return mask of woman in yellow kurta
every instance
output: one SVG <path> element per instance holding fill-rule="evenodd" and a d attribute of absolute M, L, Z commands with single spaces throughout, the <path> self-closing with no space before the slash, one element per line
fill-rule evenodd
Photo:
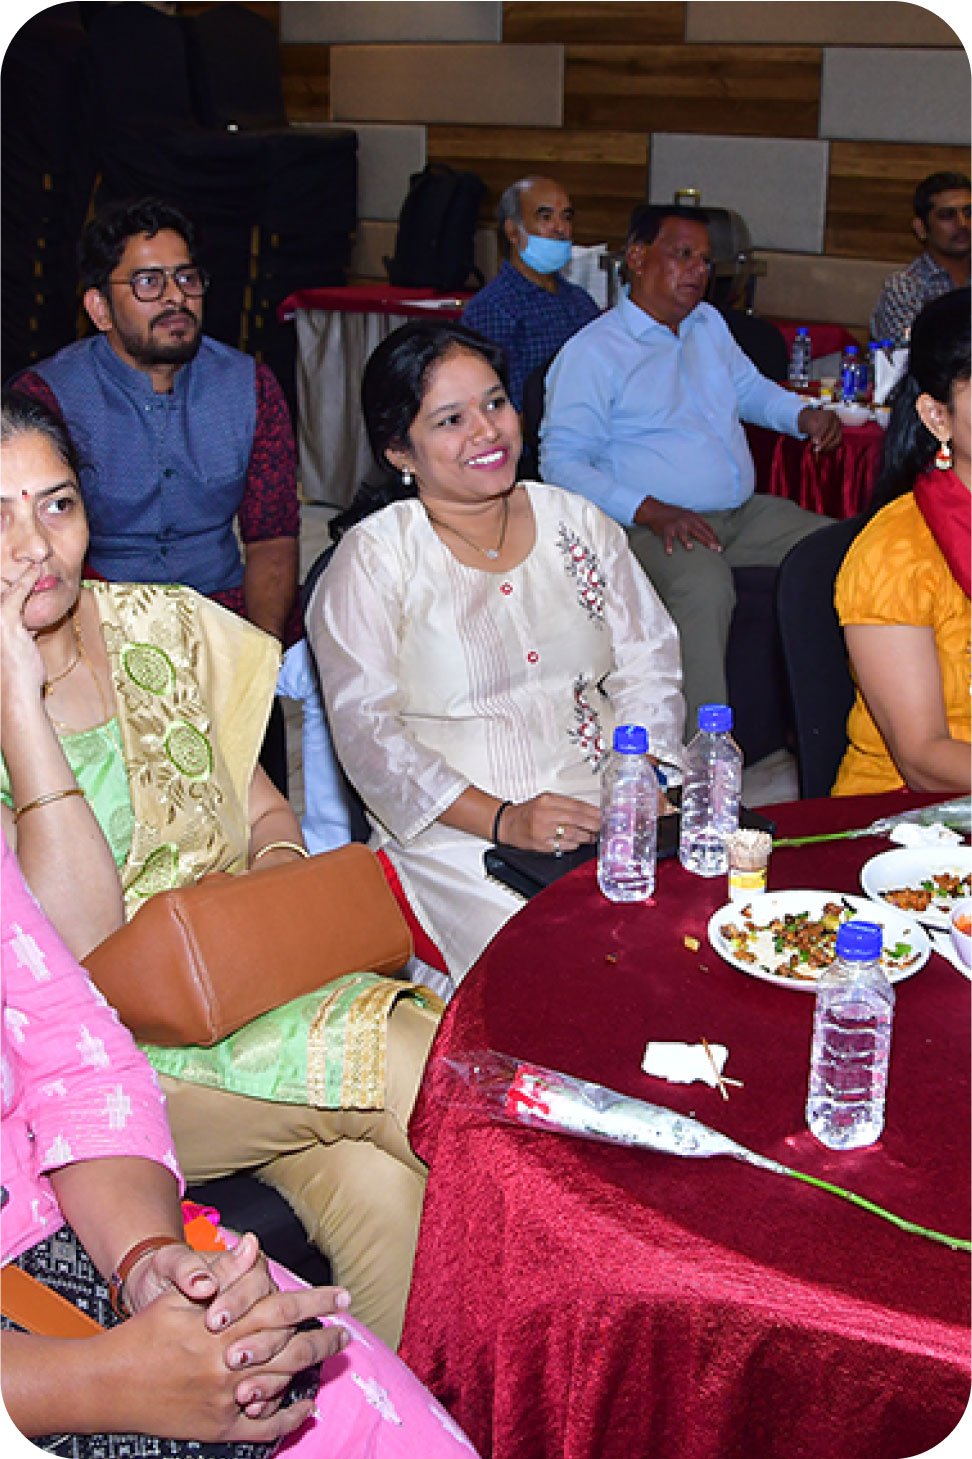
<path fill-rule="evenodd" d="M 913 325 L 908 370 L 895 391 L 878 495 L 889 503 L 870 520 L 851 547 L 838 575 L 835 598 L 858 691 L 848 721 L 849 745 L 835 783 L 833 794 L 873 793 L 906 786 L 914 790 L 966 792 L 970 790 L 970 552 L 972 548 L 972 467 L 970 463 L 970 291 L 965 287 L 928 304 Z"/>

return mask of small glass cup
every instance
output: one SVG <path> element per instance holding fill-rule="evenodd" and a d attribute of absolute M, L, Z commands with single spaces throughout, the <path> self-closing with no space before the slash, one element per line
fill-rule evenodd
<path fill-rule="evenodd" d="M 745 901 L 766 891 L 768 878 L 768 865 L 772 848 L 772 837 L 766 832 L 743 827 L 730 835 L 727 841 L 728 859 L 728 888 L 729 900 L 735 902 Z"/>

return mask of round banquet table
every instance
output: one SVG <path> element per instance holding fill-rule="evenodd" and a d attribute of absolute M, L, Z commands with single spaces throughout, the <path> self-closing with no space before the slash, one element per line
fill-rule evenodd
<path fill-rule="evenodd" d="M 689 1113 L 766 1156 L 844 1186 L 928 1228 L 969 1236 L 970 982 L 939 955 L 897 986 L 886 1129 L 878 1145 L 856 1152 L 830 1153 L 805 1130 L 804 1113 L 813 995 L 750 978 L 722 961 L 706 942 L 707 919 L 726 899 L 725 881 L 696 879 L 671 860 L 661 864 L 653 904 L 618 907 L 598 895 L 593 864 L 579 868 L 534 898 L 493 940 L 446 1010 L 412 1121 L 412 1141 L 431 1169 L 401 1354 L 491 1459 L 904 1459 L 943 1441 L 963 1416 L 970 1389 L 969 1256 L 894 1226 L 824 1191 L 728 1159 L 692 1160 L 494 1122 L 461 1085 L 445 1060 L 488 1047 Z M 856 892 L 862 863 L 890 843 L 869 837 L 774 851 L 769 886 Z M 677 1085 L 643 1075 L 639 1066 L 647 1040 L 702 1040 L 729 1046 L 726 1074 L 743 1081 L 726 1102 L 705 1084 Z M 924 799 L 902 793 L 772 807 L 780 836 L 856 827 Z"/>

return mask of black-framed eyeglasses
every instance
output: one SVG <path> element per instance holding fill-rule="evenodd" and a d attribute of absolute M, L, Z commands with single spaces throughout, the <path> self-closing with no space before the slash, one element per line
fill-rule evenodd
<path fill-rule="evenodd" d="M 135 298 L 140 302 L 155 302 L 164 295 L 167 280 L 171 278 L 185 297 L 201 297 L 208 288 L 210 280 L 206 271 L 196 265 L 181 265 L 173 268 L 153 267 L 139 270 L 126 279 L 108 280 L 109 284 L 130 287 Z"/>

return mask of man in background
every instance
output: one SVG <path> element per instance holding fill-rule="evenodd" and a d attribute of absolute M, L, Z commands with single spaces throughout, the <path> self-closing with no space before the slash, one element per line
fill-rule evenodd
<path fill-rule="evenodd" d="M 471 299 L 463 313 L 462 322 L 504 348 L 508 359 L 511 401 L 518 411 L 522 408 L 524 382 L 531 371 L 549 361 L 566 340 L 600 313 L 597 304 L 585 290 L 560 276 L 571 256 L 574 211 L 567 192 L 551 178 L 535 176 L 521 179 L 504 190 L 498 209 L 498 234 L 504 258 L 497 276 Z"/>
<path fill-rule="evenodd" d="M 968 176 L 955 172 L 937 172 L 920 181 L 914 196 L 912 229 L 925 250 L 910 265 L 888 277 L 873 313 L 870 327 L 872 339 L 890 339 L 897 347 L 907 343 L 912 322 L 925 303 L 970 282 L 970 218 L 972 214 L 972 195 Z"/>
<path fill-rule="evenodd" d="M 155 199 L 109 207 L 87 225 L 78 248 L 84 306 L 97 333 L 68 346 L 15 379 L 16 389 L 39 397 L 64 419 L 82 460 L 81 481 L 91 534 L 88 566 L 108 580 L 181 583 L 213 598 L 283 640 L 297 591 L 299 516 L 295 449 L 289 413 L 281 389 L 268 367 L 202 333 L 203 299 L 209 280 L 195 259 L 195 229 L 181 212 Z"/>
<path fill-rule="evenodd" d="M 287 643 L 301 634 L 297 597 L 300 525 L 296 453 L 288 406 L 269 367 L 202 333 L 203 298 L 210 280 L 195 260 L 195 228 L 181 212 L 155 199 L 109 206 L 86 226 L 78 248 L 84 307 L 96 331 L 15 378 L 16 389 L 35 396 L 64 418 L 81 460 L 81 484 L 91 534 L 87 565 L 93 574 L 112 581 L 177 583 L 190 586 Z M 282 711 L 276 702 L 261 759 L 277 786 L 286 793 L 286 744 Z"/>
<path fill-rule="evenodd" d="M 737 345 L 720 313 L 705 301 L 711 266 L 709 230 L 704 211 L 673 205 L 640 205 L 632 217 L 624 259 L 629 287 L 610 310 L 564 345 L 547 376 L 546 407 L 541 429 L 542 479 L 585 495 L 626 527 L 631 546 L 676 623 L 680 634 L 688 735 L 692 735 L 700 704 L 727 701 L 725 654 L 735 597 L 733 567 L 778 564 L 791 546 L 828 521 L 781 498 L 754 494 L 756 472 L 741 421 L 813 440 L 815 449 L 831 449 L 840 442 L 841 428 L 835 413 L 808 407 L 803 399 L 765 378 Z"/>

